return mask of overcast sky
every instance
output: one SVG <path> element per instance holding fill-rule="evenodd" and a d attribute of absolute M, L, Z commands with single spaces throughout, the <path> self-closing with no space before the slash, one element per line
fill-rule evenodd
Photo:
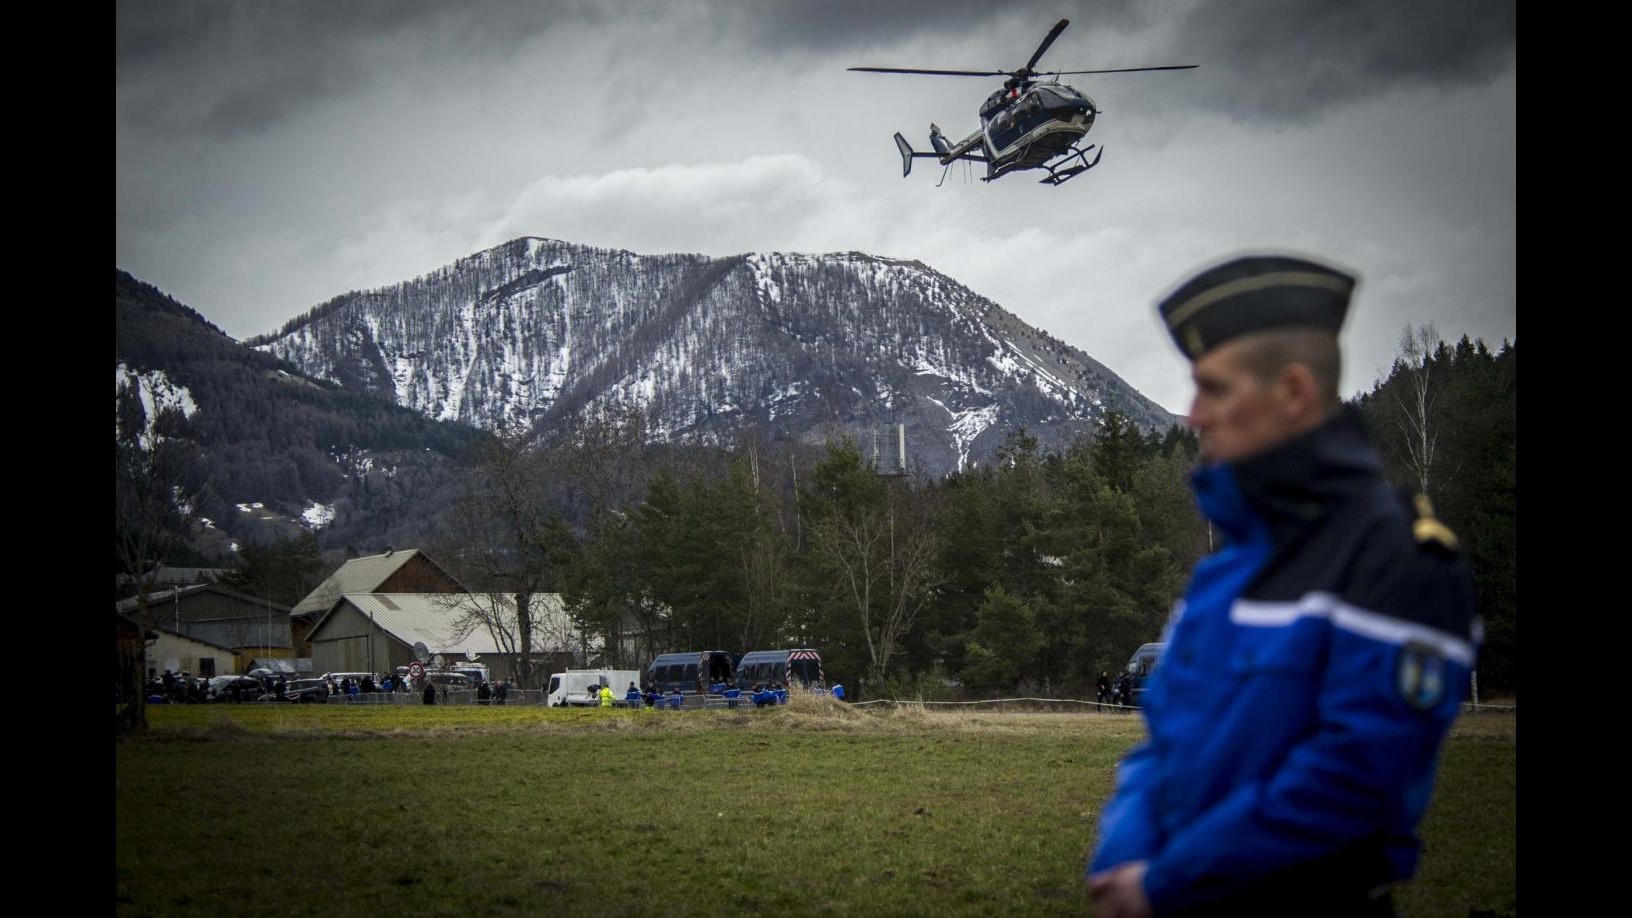
<path fill-rule="evenodd" d="M 150 2 L 116 6 L 117 265 L 181 300 L 239 338 L 267 332 L 332 295 L 405 281 L 518 235 L 540 236 L 646 254 L 857 251 L 921 260 L 1092 356 L 1173 412 L 1188 410 L 1188 367 L 1157 320 L 1153 303 L 1200 267 L 1250 249 L 1312 254 L 1359 273 L 1361 281 L 1346 329 L 1345 395 L 1365 390 L 1388 368 L 1404 325 L 1432 321 L 1444 337 L 1514 338 L 1516 265 L 1515 14 L 1512 2 L 889 2 L 556 2 Z M 977 107 L 1001 79 L 847 73 L 847 66 L 1014 70 L 1062 16 L 1072 21 L 1038 66 L 1066 70 L 1198 63 L 1200 70 L 1065 77 L 1104 110 L 1087 139 L 1105 149 L 1098 167 L 1057 188 L 1037 184 L 1033 171 L 982 184 L 983 166 L 942 168 L 922 159 L 905 180 L 890 136 L 899 129 L 921 150 L 932 120 L 955 139 L 978 128 Z"/>

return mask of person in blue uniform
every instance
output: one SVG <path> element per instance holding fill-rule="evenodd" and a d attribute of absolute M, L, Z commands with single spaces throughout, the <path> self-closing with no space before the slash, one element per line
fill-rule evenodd
<path fill-rule="evenodd" d="M 769 687 L 763 684 L 754 685 L 753 702 L 756 708 L 764 707 L 775 703 L 775 696 Z"/>
<path fill-rule="evenodd" d="M 1224 538 L 1224 546 L 1199 562 L 1165 629 L 1167 647 L 1141 699 L 1149 737 L 1120 763 L 1116 790 L 1101 814 L 1098 843 L 1086 872 L 1091 909 L 1096 918 L 1156 915 L 1393 915 L 1391 884 L 1414 876 L 1421 850 L 1415 830 L 1430 800 L 1439 746 L 1466 693 L 1480 635 L 1472 577 L 1452 532 L 1434 516 L 1426 498 L 1391 488 L 1358 411 L 1340 400 L 1338 335 L 1356 282 L 1350 274 L 1305 259 L 1269 255 L 1238 258 L 1194 275 L 1158 306 L 1171 335 L 1191 361 L 1196 391 L 1188 422 L 1199 435 L 1203 461 L 1191 481 L 1201 509 Z"/>

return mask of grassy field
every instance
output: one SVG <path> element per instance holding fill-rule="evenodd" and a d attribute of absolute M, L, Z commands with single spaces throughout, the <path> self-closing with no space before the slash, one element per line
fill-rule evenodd
<path fill-rule="evenodd" d="M 123 915 L 215 914 L 256 915 L 716 914 L 741 912 L 900 914 L 1083 914 L 1080 874 L 1120 756 L 1143 735 L 1138 717 L 1094 714 L 982 714 L 855 710 L 818 698 L 770 711 L 655 713 L 518 707 L 186 706 L 150 709 L 151 734 L 116 742 L 116 911 Z M 1425 859 L 1418 879 L 1395 894 L 1403 915 L 1465 917 L 1471 909 L 1515 911 L 1515 731 L 1513 715 L 1482 714 L 1461 719 L 1443 757 L 1436 800 L 1424 824 Z"/>

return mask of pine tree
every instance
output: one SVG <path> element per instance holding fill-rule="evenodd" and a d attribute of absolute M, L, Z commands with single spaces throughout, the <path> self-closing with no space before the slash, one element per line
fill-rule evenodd
<path fill-rule="evenodd" d="M 1044 635 L 1037 625 L 1035 612 L 1025 600 L 1008 594 L 1000 585 L 994 585 L 987 592 L 977 611 L 978 623 L 968 641 L 965 664 L 959 674 L 965 685 L 978 690 L 1010 690 L 1036 671 L 1032 664 L 1036 653 L 1044 644 Z"/>

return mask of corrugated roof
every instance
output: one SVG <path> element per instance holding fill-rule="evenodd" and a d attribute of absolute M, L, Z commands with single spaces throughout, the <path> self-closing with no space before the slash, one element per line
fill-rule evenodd
<path fill-rule="evenodd" d="M 231 646 L 216 642 L 202 636 L 181 631 L 168 627 L 159 626 L 157 630 L 174 637 L 208 646 L 229 652 L 234 652 Z"/>
<path fill-rule="evenodd" d="M 496 600 L 506 618 L 513 617 L 513 605 L 508 597 L 497 597 L 492 594 L 452 593 L 348 593 L 342 598 L 365 615 L 371 616 L 375 624 L 409 646 L 422 641 L 432 652 L 452 656 L 467 653 L 490 654 L 503 652 L 486 627 L 478 627 L 461 636 L 457 623 L 478 602 L 488 609 Z M 543 651 L 576 649 L 579 637 L 563 607 L 559 594 L 535 594 L 534 599 L 543 605 L 534 629 Z M 311 638 L 319 641 L 327 616 L 313 630 Z"/>
<path fill-rule="evenodd" d="M 349 559 L 333 574 L 293 607 L 291 615 L 328 611 L 345 593 L 371 593 L 419 552 L 417 548 Z"/>
<path fill-rule="evenodd" d="M 184 597 L 203 592 L 210 592 L 235 598 L 260 607 L 268 607 L 272 614 L 288 614 L 289 609 L 277 603 L 270 603 L 267 599 L 254 597 L 239 593 L 213 583 L 206 583 L 149 593 L 148 601 L 150 608 L 155 608 L 165 602 L 175 601 L 178 597 Z M 117 611 L 128 613 L 135 611 L 138 604 L 138 597 L 131 597 L 116 602 Z"/>
<path fill-rule="evenodd" d="M 155 581 L 161 583 L 185 585 L 214 581 L 229 571 L 225 568 L 187 567 L 160 567 L 155 574 Z"/>
<path fill-rule="evenodd" d="M 253 658 L 245 669 L 246 673 L 259 669 L 265 669 L 286 675 L 298 675 L 302 674 L 311 675 L 312 669 L 312 659 L 307 657 L 289 659 L 283 658 Z"/>
<path fill-rule="evenodd" d="M 286 617 L 279 616 L 277 620 L 270 623 L 249 619 L 240 619 L 186 622 L 182 623 L 186 636 L 229 648 L 292 648 L 290 623 Z"/>

